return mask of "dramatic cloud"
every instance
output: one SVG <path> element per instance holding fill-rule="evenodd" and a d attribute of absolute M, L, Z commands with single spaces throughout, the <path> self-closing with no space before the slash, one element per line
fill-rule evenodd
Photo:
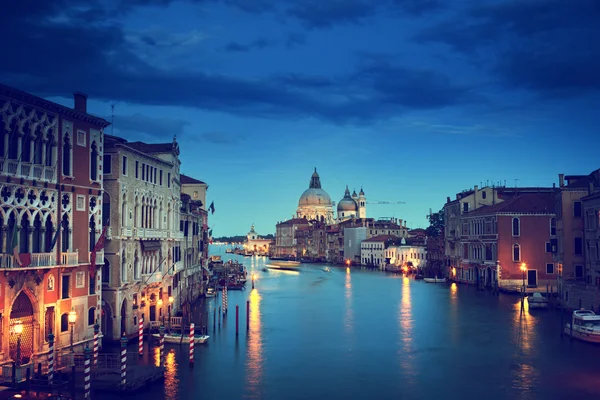
<path fill-rule="evenodd" d="M 121 115 L 110 116 L 104 118 L 108 121 L 114 120 L 113 128 L 122 133 L 129 134 L 136 136 L 140 134 L 149 136 L 155 139 L 167 137 L 171 137 L 174 135 L 181 136 L 184 132 L 185 127 L 191 123 L 178 119 L 148 117 L 140 114 L 134 114 L 129 116 Z"/>
<path fill-rule="evenodd" d="M 569 96 L 578 94 L 583 91 L 600 89 L 600 52 L 593 39 L 600 37 L 600 2 L 593 0 L 581 0 L 570 2 L 559 0 L 539 1 L 506 1 L 489 5 L 481 5 L 458 14 L 456 17 L 423 32 L 416 37 L 423 42 L 440 42 L 449 45 L 452 49 L 488 66 L 489 70 L 514 87 L 528 89 L 552 96 Z"/>

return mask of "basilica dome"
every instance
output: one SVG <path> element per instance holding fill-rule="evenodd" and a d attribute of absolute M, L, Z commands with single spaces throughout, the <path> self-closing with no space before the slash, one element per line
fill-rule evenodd
<path fill-rule="evenodd" d="M 338 213 L 341 212 L 357 212 L 358 210 L 358 205 L 354 199 L 350 196 L 350 192 L 347 186 L 344 197 L 339 202 L 337 206 L 337 209 Z"/>
<path fill-rule="evenodd" d="M 331 206 L 331 199 L 329 195 L 321 187 L 320 178 L 315 168 L 315 172 L 312 174 L 310 183 L 308 189 L 304 191 L 300 197 L 298 204 L 299 207 L 314 206 Z"/>

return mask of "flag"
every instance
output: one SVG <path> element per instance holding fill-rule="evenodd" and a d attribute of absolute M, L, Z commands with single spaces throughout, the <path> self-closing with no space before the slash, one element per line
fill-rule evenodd
<path fill-rule="evenodd" d="M 212 201 L 209 207 L 210 212 L 211 210 L 211 214 L 214 214 L 215 210 L 214 204 L 214 200 L 213 203 Z"/>
<path fill-rule="evenodd" d="M 58 237 L 60 232 L 60 225 L 56 230 L 56 231 L 52 240 L 50 244 L 50 248 L 49 252 L 52 252 L 57 242 Z"/>
<path fill-rule="evenodd" d="M 95 276 L 96 258 L 96 253 L 101 250 L 104 246 L 105 236 L 107 228 L 107 226 L 105 226 L 102 231 L 101 235 L 96 244 L 93 250 L 90 255 L 90 276 Z"/>
<path fill-rule="evenodd" d="M 13 224 L 13 235 L 11 245 L 12 243 L 13 254 L 16 265 L 17 263 L 19 266 L 23 266 L 22 265 L 19 255 L 19 249 L 18 232 L 18 228 L 16 224 L 16 222 L 14 226 Z"/>
<path fill-rule="evenodd" d="M 209 239 L 209 244 L 212 244 L 213 242 L 212 234 L 213 230 L 211 228 L 208 233 Z"/>

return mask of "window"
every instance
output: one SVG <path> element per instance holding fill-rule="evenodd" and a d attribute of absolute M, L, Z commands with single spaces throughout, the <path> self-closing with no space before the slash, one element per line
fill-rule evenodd
<path fill-rule="evenodd" d="M 89 294 L 92 295 L 96 293 L 96 279 L 95 274 L 91 273 L 89 275 Z"/>
<path fill-rule="evenodd" d="M 573 216 L 576 218 L 581 218 L 582 216 L 582 205 L 581 201 L 575 201 L 573 204 Z"/>
<path fill-rule="evenodd" d="M 55 315 L 54 308 L 53 306 L 46 308 L 45 317 L 45 321 L 44 332 L 45 342 L 48 342 L 48 338 L 51 332 L 52 334 L 53 332 L 55 320 Z"/>
<path fill-rule="evenodd" d="M 163 181 L 163 170 L 160 170 L 159 173 L 159 185 L 161 185 L 162 187 Z"/>
<path fill-rule="evenodd" d="M 60 329 L 61 333 L 63 332 L 67 332 L 69 331 L 68 314 L 69 313 L 65 313 L 61 315 L 61 322 Z"/>
<path fill-rule="evenodd" d="M 76 288 L 83 288 L 84 286 L 84 284 L 85 272 L 81 271 L 82 272 L 76 272 Z"/>
<path fill-rule="evenodd" d="M 545 245 L 545 249 L 546 253 L 551 253 L 552 251 L 552 247 L 551 242 L 546 242 Z"/>
<path fill-rule="evenodd" d="M 552 263 L 547 263 L 546 266 L 546 273 L 549 274 L 554 274 L 554 264 Z"/>
<path fill-rule="evenodd" d="M 77 133 L 77 145 L 85 147 L 86 145 L 86 132 L 81 130 L 78 130 Z"/>
<path fill-rule="evenodd" d="M 122 159 L 122 175 L 127 176 L 127 169 L 128 167 L 127 162 L 128 160 L 127 156 L 123 156 Z"/>
<path fill-rule="evenodd" d="M 146 179 L 146 165 L 143 163 L 142 162 L 141 169 L 141 179 L 144 180 Z"/>
<path fill-rule="evenodd" d="M 469 210 L 469 204 L 467 203 L 463 203 L 463 212 L 468 212 Z"/>
<path fill-rule="evenodd" d="M 170 189 L 171 186 L 171 173 L 168 173 L 167 178 L 167 184 Z"/>
<path fill-rule="evenodd" d="M 139 161 L 136 161 L 135 164 L 135 178 L 138 179 L 139 179 Z"/>
<path fill-rule="evenodd" d="M 153 183 L 156 184 L 157 182 L 157 169 L 155 166 L 154 170 L 153 179 L 154 177 Z"/>
<path fill-rule="evenodd" d="M 87 210 L 85 208 L 86 203 L 84 195 L 77 195 L 76 202 L 76 210 L 79 211 L 83 211 Z"/>
<path fill-rule="evenodd" d="M 512 235 L 513 237 L 517 237 L 520 236 L 520 222 L 519 218 L 514 217 L 512 221 Z"/>
<path fill-rule="evenodd" d="M 91 307 L 88 311 L 88 326 L 91 326 L 95 324 L 95 311 L 96 311 L 95 307 Z"/>
<path fill-rule="evenodd" d="M 577 255 L 582 255 L 583 253 L 583 240 L 581 237 L 578 237 L 574 238 L 574 254 Z"/>
<path fill-rule="evenodd" d="M 575 277 L 578 278 L 583 278 L 584 276 L 584 269 L 583 265 L 576 265 L 575 268 Z"/>
<path fill-rule="evenodd" d="M 103 173 L 104 175 L 108 175 L 112 173 L 112 156 L 109 154 L 105 154 L 103 157 Z"/>
<path fill-rule="evenodd" d="M 70 298 L 70 275 L 64 275 L 62 276 L 61 295 L 61 299 L 66 299 Z"/>
<path fill-rule="evenodd" d="M 513 261 L 516 262 L 517 262 L 521 261 L 520 246 L 519 244 L 515 244 L 513 247 Z"/>
<path fill-rule="evenodd" d="M 47 291 L 54 291 L 55 286 L 55 282 L 54 275 L 49 274 L 47 280 Z"/>
<path fill-rule="evenodd" d="M 486 199 L 487 195 L 486 191 L 482 191 L 481 195 L 482 197 L 482 199 Z"/>
<path fill-rule="evenodd" d="M 63 166 L 63 170 L 62 172 L 64 176 L 71 176 L 71 147 L 70 138 L 68 134 L 66 134 L 64 139 L 63 146 L 62 156 Z"/>
<path fill-rule="evenodd" d="M 555 236 L 556 234 L 556 218 L 550 218 L 550 234 L 551 236 Z"/>

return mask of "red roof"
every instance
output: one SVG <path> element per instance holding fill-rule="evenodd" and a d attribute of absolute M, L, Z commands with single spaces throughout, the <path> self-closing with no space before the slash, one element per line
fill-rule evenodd
<path fill-rule="evenodd" d="M 292 219 L 278 223 L 277 225 L 301 225 L 308 224 L 308 220 L 304 218 L 292 218 Z"/>
<path fill-rule="evenodd" d="M 490 206 L 484 206 L 466 214 L 465 217 L 502 213 L 534 213 L 555 214 L 555 193 L 526 193 Z"/>
<path fill-rule="evenodd" d="M 157 153 L 169 153 L 173 151 L 173 143 L 146 143 L 138 141 L 139 142 L 130 142 L 126 145 L 137 150 L 148 154 Z"/>
<path fill-rule="evenodd" d="M 199 180 L 188 176 L 183 174 L 180 174 L 180 182 L 183 184 L 207 184 L 204 182 Z"/>

